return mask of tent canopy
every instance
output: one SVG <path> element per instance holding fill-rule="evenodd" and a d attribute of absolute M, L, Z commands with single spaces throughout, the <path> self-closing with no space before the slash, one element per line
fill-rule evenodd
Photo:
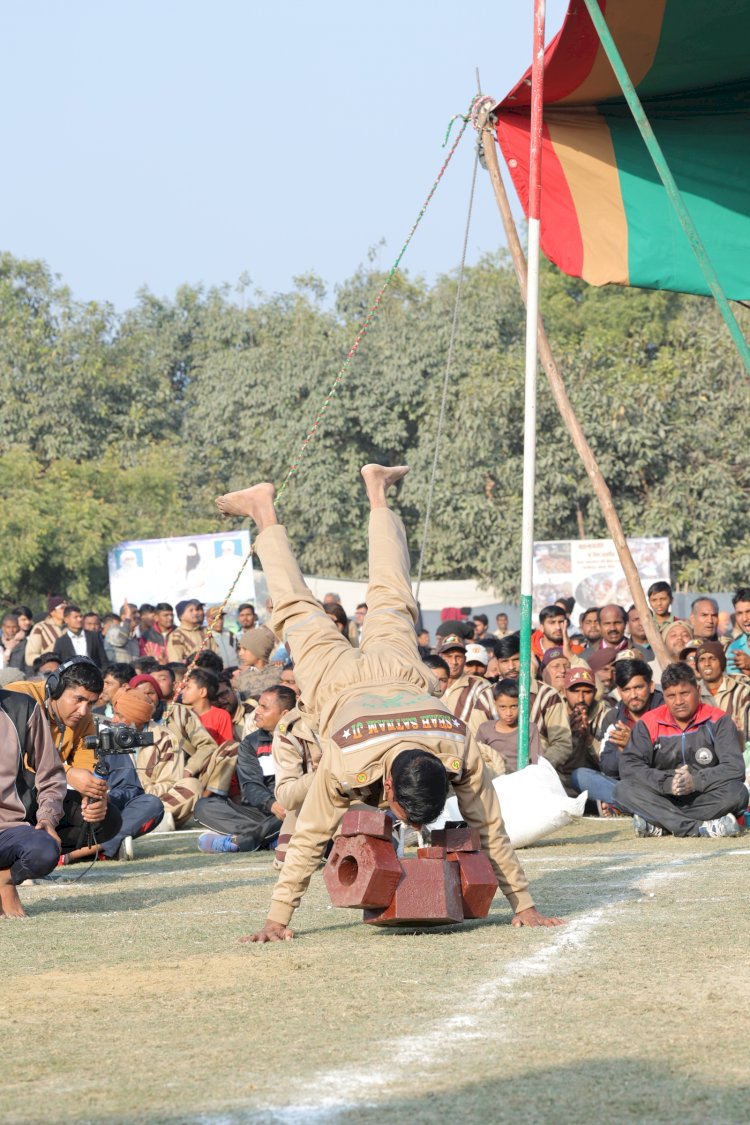
<path fill-rule="evenodd" d="M 615 283 L 704 294 L 708 287 L 620 90 L 583 1 L 571 0 L 563 27 L 545 52 L 541 241 L 545 254 L 563 271 L 597 285 Z M 727 0 L 718 7 L 703 0 L 599 0 L 599 5 L 727 296 L 736 299 L 750 299 L 750 50 L 750 4 L 745 0 Z M 523 207 L 528 215 L 529 140 L 531 69 L 495 108 L 497 136 Z"/>

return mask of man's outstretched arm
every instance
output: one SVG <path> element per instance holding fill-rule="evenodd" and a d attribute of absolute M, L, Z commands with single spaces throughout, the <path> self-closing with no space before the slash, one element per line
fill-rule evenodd
<path fill-rule="evenodd" d="M 326 845 L 332 837 L 349 802 L 338 793 L 333 778 L 321 760 L 312 785 L 301 808 L 294 833 L 289 845 L 283 867 L 273 893 L 267 919 L 262 931 L 240 938 L 242 942 L 263 942 L 289 940 L 294 932 L 288 928 L 293 914 L 322 858 Z"/>

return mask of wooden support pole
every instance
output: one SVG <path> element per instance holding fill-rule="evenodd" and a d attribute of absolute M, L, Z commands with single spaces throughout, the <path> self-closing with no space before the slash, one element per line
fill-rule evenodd
<path fill-rule="evenodd" d="M 538 339 L 539 353 L 551 391 L 575 448 L 582 461 L 599 504 L 610 535 L 613 541 L 629 587 L 633 603 L 638 611 L 648 640 L 658 662 L 663 670 L 671 661 L 660 633 L 651 614 L 630 549 L 627 542 L 608 487 L 570 401 L 540 315 L 538 321 Z M 520 242 L 499 168 L 495 133 L 486 113 L 484 123 L 480 123 L 480 131 L 487 167 L 505 231 L 521 294 L 525 302 L 527 287 L 527 262 Z"/>

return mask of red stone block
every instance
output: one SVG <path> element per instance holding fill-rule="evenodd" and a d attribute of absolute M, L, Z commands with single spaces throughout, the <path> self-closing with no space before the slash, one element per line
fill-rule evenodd
<path fill-rule="evenodd" d="M 479 833 L 476 829 L 472 829 L 468 827 L 460 827 L 458 828 L 446 828 L 432 831 L 430 837 L 432 845 L 445 847 L 447 852 L 481 852 L 481 845 Z"/>
<path fill-rule="evenodd" d="M 458 865 L 441 859 L 408 858 L 401 861 L 403 876 L 389 905 L 383 910 L 365 909 L 363 922 L 378 925 L 394 926 L 402 924 L 425 926 L 450 924 L 462 921 L 464 917 L 461 899 L 461 879 Z"/>
<path fill-rule="evenodd" d="M 325 867 L 323 876 L 333 905 L 339 907 L 355 907 L 383 908 L 390 903 L 401 876 L 401 866 L 390 841 L 360 835 L 351 837 L 340 836 L 335 842 Z"/>
<path fill-rule="evenodd" d="M 417 857 L 420 859 L 446 859 L 446 849 L 442 847 L 431 846 L 429 847 L 421 847 L 417 849 Z"/>
<path fill-rule="evenodd" d="M 468 918 L 483 918 L 488 915 L 491 903 L 498 888 L 497 878 L 488 857 L 484 853 L 456 852 L 448 852 L 448 860 L 457 864 L 460 871 L 461 891 L 464 916 Z"/>
<path fill-rule="evenodd" d="M 340 835 L 346 837 L 364 835 L 390 841 L 393 833 L 393 820 L 386 812 L 376 809 L 354 809 L 346 812 L 342 818 Z"/>

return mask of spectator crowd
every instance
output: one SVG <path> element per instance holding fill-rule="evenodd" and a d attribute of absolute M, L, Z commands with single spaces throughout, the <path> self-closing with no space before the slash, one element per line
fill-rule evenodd
<path fill-rule="evenodd" d="M 1 618 L 0 643 L 0 912 L 10 917 L 24 914 L 15 887 L 26 879 L 44 877 L 56 864 L 133 859 L 135 839 L 200 824 L 199 848 L 210 853 L 270 849 L 279 868 L 322 753 L 315 718 L 301 700 L 288 650 L 251 604 L 240 605 L 228 629 L 225 610 L 193 598 L 172 604 L 126 605 L 101 617 L 61 597 L 49 597 L 45 617 L 35 623 L 31 608 L 19 604 Z M 648 589 L 648 601 L 672 663 L 660 668 L 636 609 L 612 604 L 586 610 L 573 622 L 570 600 L 543 607 L 532 640 L 532 694 L 528 750 L 530 764 L 547 758 L 568 795 L 587 793 L 592 816 L 631 816 L 636 836 L 737 835 L 743 828 L 750 774 L 750 587 L 739 587 L 733 598 L 734 613 L 722 620 L 713 598 L 696 597 L 687 620 L 674 618 L 670 585 L 659 581 Z M 419 651 L 449 709 L 470 731 L 492 778 L 518 769 L 520 639 L 500 613 L 491 628 L 486 615 L 446 609 L 435 636 L 418 629 Z M 362 602 L 349 618 L 336 593 L 323 598 L 324 611 L 351 646 L 358 646 L 368 609 Z"/>

